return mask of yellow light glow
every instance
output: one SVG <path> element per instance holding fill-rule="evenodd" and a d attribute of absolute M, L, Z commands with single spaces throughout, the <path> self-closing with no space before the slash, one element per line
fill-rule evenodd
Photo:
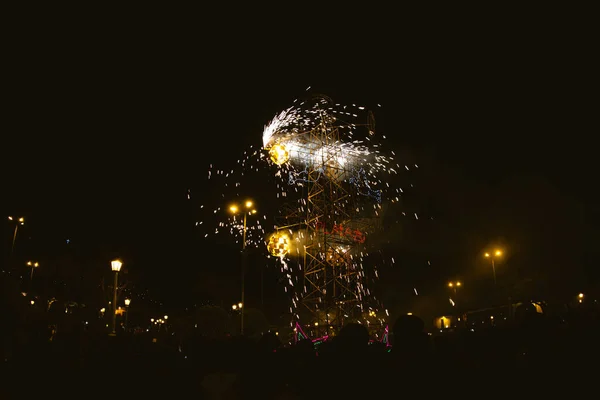
<path fill-rule="evenodd" d="M 229 208 L 230 212 L 234 214 L 236 214 L 238 211 L 239 210 L 237 206 L 235 205 L 231 205 Z"/>
<path fill-rule="evenodd" d="M 253 202 L 249 200 L 248 199 L 245 203 L 246 208 L 250 209 L 251 208 L 253 207 Z"/>
<path fill-rule="evenodd" d="M 279 165 L 283 164 L 289 160 L 289 153 L 287 149 L 281 144 L 274 144 L 269 150 L 270 159 L 276 164 Z"/>
<path fill-rule="evenodd" d="M 503 253 L 499 250 L 496 250 L 495 253 L 496 256 L 501 256 L 502 254 Z"/>
<path fill-rule="evenodd" d="M 289 253 L 290 249 L 290 241 L 289 237 L 286 233 L 280 232 L 276 232 L 271 235 L 267 244 L 267 248 L 270 254 L 277 257 L 282 257 Z"/>
<path fill-rule="evenodd" d="M 461 282 L 456 282 L 456 286 L 461 286 Z"/>
<path fill-rule="evenodd" d="M 489 253 L 485 253 L 484 255 L 487 259 L 488 257 L 489 259 L 490 255 Z"/>
<path fill-rule="evenodd" d="M 452 282 L 448 283 L 449 288 L 450 287 L 453 287 L 454 286 Z"/>
<path fill-rule="evenodd" d="M 584 297 L 584 294 L 583 293 L 579 293 L 578 296 L 580 299 Z"/>
<path fill-rule="evenodd" d="M 122 262 L 119 260 L 113 260 L 111 263 L 111 267 L 112 271 L 119 272 L 122 266 Z"/>

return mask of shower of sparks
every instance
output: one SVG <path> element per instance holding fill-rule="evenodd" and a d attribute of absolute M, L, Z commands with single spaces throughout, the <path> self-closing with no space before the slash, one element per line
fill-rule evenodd
<path fill-rule="evenodd" d="M 418 165 L 402 165 L 396 161 L 394 152 L 385 150 L 385 136 L 376 134 L 367 109 L 363 106 L 335 104 L 324 98 L 318 101 L 294 102 L 293 106 L 278 113 L 264 128 L 262 135 L 262 149 L 250 146 L 237 161 L 236 168 L 220 169 L 211 164 L 207 172 L 207 180 L 217 181 L 222 190 L 216 194 L 219 205 L 209 208 L 201 204 L 200 209 L 209 211 L 218 222 L 214 229 L 209 225 L 204 237 L 214 234 L 225 233 L 234 237 L 237 243 L 241 244 L 244 228 L 242 215 L 231 215 L 227 212 L 230 202 L 243 203 L 244 195 L 252 193 L 252 184 L 247 185 L 247 179 L 251 173 L 262 174 L 275 185 L 273 195 L 282 202 L 295 204 L 299 216 L 306 213 L 306 200 L 301 194 L 308 181 L 308 170 L 324 163 L 328 166 L 334 165 L 345 172 L 335 178 L 355 186 L 358 195 L 365 199 L 356 210 L 357 214 L 372 218 L 381 218 L 385 205 L 398 203 L 404 192 L 402 187 L 393 187 L 388 180 L 391 175 L 397 175 L 398 171 L 416 169 Z M 380 311 L 367 305 L 374 296 L 366 281 L 380 278 L 377 266 L 368 256 L 367 246 L 338 250 L 339 255 L 347 252 L 361 280 L 357 283 L 358 295 L 370 317 L 367 322 L 382 322 L 388 314 L 388 310 Z M 277 260 L 284 289 L 291 297 L 290 314 L 297 316 L 297 307 L 300 303 L 299 290 L 295 289 L 299 282 L 303 266 L 301 262 L 289 262 L 294 258 L 301 261 L 300 250 L 305 239 L 303 231 L 293 231 L 289 229 L 289 234 L 292 242 L 291 251 L 286 255 L 271 257 Z M 270 233 L 276 230 L 275 213 L 265 214 L 258 203 L 258 214 L 247 215 L 246 246 L 264 247 Z M 330 143 L 315 143 L 307 133 L 321 124 L 337 130 L 336 140 Z M 203 220 L 198 220 L 196 227 L 207 227 Z M 394 264 L 396 260 L 381 260 L 381 264 Z M 188 189 L 187 198 L 191 199 L 191 193 Z M 411 217 L 419 219 L 415 212 Z"/>

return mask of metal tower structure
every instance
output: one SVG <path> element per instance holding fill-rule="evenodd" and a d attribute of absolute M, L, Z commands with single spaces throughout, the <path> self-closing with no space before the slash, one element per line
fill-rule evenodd
<path fill-rule="evenodd" d="M 271 151 L 279 151 L 273 156 L 290 157 L 301 166 L 301 196 L 297 207 L 286 204 L 280 212 L 281 217 L 278 222 L 278 231 L 292 233 L 292 228 L 302 235 L 302 249 L 298 252 L 301 275 L 296 290 L 298 297 L 295 320 L 305 327 L 310 337 L 322 337 L 337 332 L 347 323 L 357 321 L 368 323 L 377 319 L 378 306 L 369 303 L 373 300 L 366 281 L 362 258 L 367 233 L 373 231 L 379 222 L 376 210 L 381 208 L 379 197 L 371 191 L 363 170 L 365 154 L 349 153 L 342 143 L 343 130 L 350 125 L 339 116 L 331 112 L 332 100 L 324 96 L 319 96 L 311 100 L 322 105 L 311 113 L 310 123 L 293 130 L 293 146 L 288 142 L 276 142 Z M 271 241 L 270 254 L 279 254 L 278 246 L 285 246 L 289 238 Z M 371 136 L 374 132 L 374 117 L 369 111 L 367 120 L 362 125 Z M 360 126 L 355 122 L 351 128 Z"/>
<path fill-rule="evenodd" d="M 307 141 L 318 146 L 308 146 L 309 152 L 311 148 L 319 149 L 306 158 L 312 161 L 307 165 L 306 204 L 305 230 L 306 236 L 304 256 L 302 306 L 310 312 L 314 322 L 312 330 L 319 336 L 338 330 L 348 322 L 363 319 L 362 314 L 369 311 L 365 309 L 363 276 L 355 258 L 366 239 L 367 224 L 373 224 L 358 215 L 364 198 L 359 195 L 356 185 L 350 183 L 349 178 L 356 174 L 341 150 L 339 129 L 331 115 L 324 114 L 316 127 L 306 134 Z"/>
<path fill-rule="evenodd" d="M 308 165 L 307 176 L 306 217 L 305 221 L 307 240 L 305 247 L 304 270 L 304 292 L 301 299 L 302 305 L 312 312 L 317 324 L 321 324 L 326 331 L 330 325 L 337 329 L 344 325 L 345 319 L 354 317 L 359 300 L 357 289 L 357 272 L 350 257 L 351 249 L 355 244 L 352 238 L 352 222 L 353 196 L 343 179 L 348 173 L 338 160 L 343 156 L 334 150 L 318 154 L 309 158 L 318 161 Z M 339 130 L 323 118 L 320 124 L 308 134 L 312 143 L 318 143 L 324 147 L 335 149 L 334 144 L 339 142 Z M 346 229 L 350 230 L 350 235 L 346 235 Z"/>

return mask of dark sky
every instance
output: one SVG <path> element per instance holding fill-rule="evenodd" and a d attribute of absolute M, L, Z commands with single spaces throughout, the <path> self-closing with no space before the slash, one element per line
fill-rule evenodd
<path fill-rule="evenodd" d="M 81 39 L 65 34 L 48 37 L 37 36 L 15 46 L 5 91 L 3 196 L 7 214 L 23 214 L 29 219 L 23 235 L 36 242 L 27 249 L 41 259 L 68 238 L 92 259 L 107 260 L 120 255 L 156 294 L 178 304 L 188 304 L 210 288 L 229 300 L 235 296 L 221 278 L 235 279 L 237 263 L 220 253 L 232 252 L 230 242 L 205 244 L 194 227 L 203 199 L 215 195 L 203 186 L 210 162 L 227 169 L 250 144 L 260 145 L 262 126 L 309 86 L 341 103 L 383 104 L 377 115 L 377 127 L 389 137 L 389 145 L 403 158 L 422 167 L 412 177 L 415 187 L 405 200 L 405 207 L 435 219 L 403 222 L 390 233 L 400 263 L 386 272 L 391 293 L 418 285 L 433 287 L 456 276 L 478 279 L 482 276 L 481 251 L 497 243 L 506 247 L 511 266 L 525 277 L 552 270 L 552 282 L 573 280 L 572 287 L 588 284 L 597 258 L 598 220 L 594 134 L 598 133 L 593 107 L 597 84 L 595 61 L 583 41 L 536 35 L 483 35 L 461 31 L 453 35 L 411 36 L 383 43 L 357 44 L 353 54 L 339 48 L 330 51 L 302 52 L 302 42 L 294 42 L 298 52 L 274 52 L 281 47 L 265 38 L 241 43 L 200 42 L 168 43 L 132 36 L 112 48 L 99 37 Z M 187 200 L 187 189 L 192 189 L 192 200 Z"/>

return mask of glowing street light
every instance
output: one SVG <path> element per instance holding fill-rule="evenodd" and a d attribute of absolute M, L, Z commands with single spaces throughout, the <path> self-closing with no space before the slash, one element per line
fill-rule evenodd
<path fill-rule="evenodd" d="M 11 257 L 13 253 L 18 230 L 18 227 L 24 225 L 24 217 L 18 217 L 8 216 L 8 220 L 10 221 L 14 221 L 15 222 L 15 226 L 11 250 Z"/>
<path fill-rule="evenodd" d="M 463 284 L 459 281 L 454 281 L 456 282 L 450 282 L 448 283 L 448 287 L 454 291 L 455 297 L 457 293 L 457 291 L 462 285 Z"/>
<path fill-rule="evenodd" d="M 124 300 L 125 308 L 126 306 L 125 321 L 125 329 L 129 328 L 128 327 L 128 320 L 129 308 L 131 301 L 132 300 L 127 298 Z"/>
<path fill-rule="evenodd" d="M 487 258 L 491 259 L 492 269 L 493 270 L 494 284 L 496 284 L 496 280 L 495 263 L 495 258 L 500 258 L 503 254 L 501 250 L 495 250 L 492 254 L 487 252 L 483 255 Z"/>
<path fill-rule="evenodd" d="M 31 273 L 30 278 L 32 281 L 33 277 L 33 274 L 35 269 L 39 267 L 39 263 L 36 261 L 27 261 L 26 265 L 30 267 L 31 267 Z"/>
<path fill-rule="evenodd" d="M 241 277 L 242 286 L 241 291 L 241 303 L 239 304 L 239 308 L 242 309 L 242 304 L 245 300 L 245 281 L 246 247 L 247 219 L 247 215 L 251 215 L 256 214 L 253 201 L 248 199 L 244 202 L 243 207 L 239 206 L 235 204 L 230 205 L 229 210 L 234 216 L 242 212 L 243 214 L 243 223 L 242 254 Z M 241 322 L 240 332 L 243 336 L 244 330 L 244 313 L 240 312 L 241 318 L 240 316 Z"/>
<path fill-rule="evenodd" d="M 111 269 L 114 273 L 113 297 L 112 308 L 112 324 L 110 336 L 116 336 L 116 326 L 117 304 L 117 296 L 118 278 L 118 274 L 122 266 L 122 262 L 117 259 L 112 261 L 111 262 Z"/>

